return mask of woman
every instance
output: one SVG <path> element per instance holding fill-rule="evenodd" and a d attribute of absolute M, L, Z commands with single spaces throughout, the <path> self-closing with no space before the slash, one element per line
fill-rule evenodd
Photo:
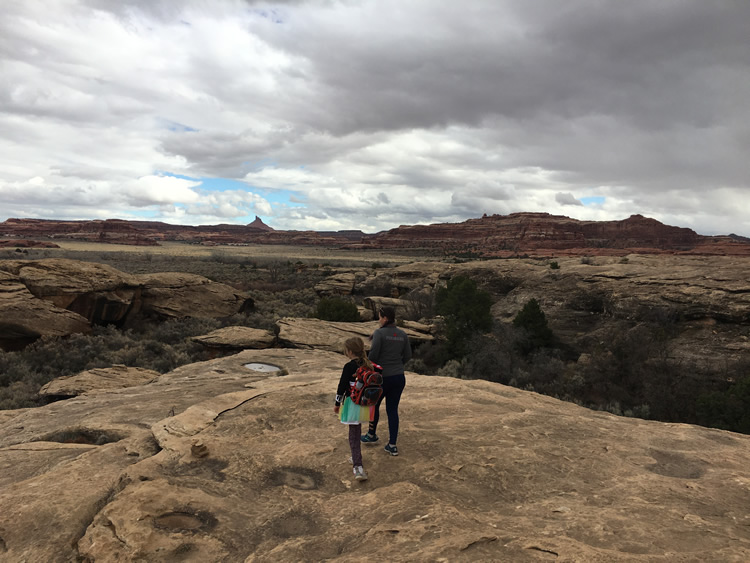
<path fill-rule="evenodd" d="M 398 408 L 402 392 L 405 386 L 404 364 L 411 358 L 411 348 L 407 334 L 395 325 L 395 309 L 391 307 L 384 307 L 379 310 L 379 321 L 380 327 L 373 333 L 371 349 L 368 355 L 370 361 L 382 366 L 383 384 L 383 394 L 376 405 L 373 419 L 369 424 L 368 433 L 361 437 L 361 441 L 365 443 L 373 443 L 379 440 L 376 431 L 379 419 L 379 413 L 380 403 L 385 399 L 389 430 L 389 443 L 384 447 L 385 451 L 394 456 L 398 455 L 397 441 L 399 426 L 399 419 Z"/>

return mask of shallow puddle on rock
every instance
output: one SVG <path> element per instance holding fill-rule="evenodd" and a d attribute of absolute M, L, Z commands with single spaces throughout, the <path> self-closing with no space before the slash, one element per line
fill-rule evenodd
<path fill-rule="evenodd" d="M 259 363 L 248 363 L 243 366 L 251 370 L 264 373 L 271 373 L 281 371 L 280 367 L 271 364 Z"/>

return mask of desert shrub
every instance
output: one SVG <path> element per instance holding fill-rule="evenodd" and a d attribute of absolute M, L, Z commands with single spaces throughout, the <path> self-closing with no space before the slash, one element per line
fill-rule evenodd
<path fill-rule="evenodd" d="M 425 361 L 421 358 L 413 356 L 405 365 L 405 370 L 421 374 L 430 374 L 432 373 Z"/>
<path fill-rule="evenodd" d="M 433 290 L 429 289 L 417 289 L 411 291 L 402 298 L 405 304 L 401 317 L 406 320 L 412 320 L 416 321 L 434 316 L 435 304 L 435 295 Z"/>
<path fill-rule="evenodd" d="M 137 330 L 119 330 L 112 326 L 94 328 L 92 335 L 75 334 L 65 338 L 58 337 L 41 339 L 21 351 L 0 353 L 0 408 L 17 408 L 37 406 L 41 403 L 37 395 L 41 386 L 58 377 L 73 375 L 82 371 L 122 364 L 132 367 L 142 367 L 164 373 L 185 364 L 208 359 L 208 355 L 201 346 L 191 341 L 188 337 L 202 334 L 206 326 L 202 320 L 184 319 L 150 327 L 143 325 Z"/>
<path fill-rule="evenodd" d="M 582 256 L 580 260 L 580 263 L 586 265 L 595 265 L 595 261 L 593 257 L 589 256 Z"/>
<path fill-rule="evenodd" d="M 409 363 L 418 366 L 419 369 L 412 370 L 420 373 L 432 375 L 436 374 L 438 369 L 440 369 L 450 357 L 450 353 L 447 342 L 440 340 L 426 342 L 416 345 L 413 356 Z"/>
<path fill-rule="evenodd" d="M 438 370 L 437 375 L 440 376 L 462 379 L 466 378 L 470 371 L 469 363 L 466 357 L 459 360 L 455 359 L 450 360 L 442 367 Z"/>
<path fill-rule="evenodd" d="M 513 325 L 518 329 L 523 330 L 523 337 L 519 339 L 518 346 L 524 354 L 528 354 L 539 348 L 552 346 L 554 339 L 553 334 L 549 326 L 545 315 L 536 299 L 532 298 L 526 303 L 513 320 Z"/>
<path fill-rule="evenodd" d="M 560 269 L 559 263 L 556 261 L 551 261 L 549 265 L 550 269 L 554 269 L 555 270 Z"/>
<path fill-rule="evenodd" d="M 492 317 L 490 312 L 491 298 L 488 292 L 478 289 L 476 282 L 466 276 L 457 276 L 449 280 L 446 288 L 440 288 L 436 295 L 436 312 L 444 317 L 444 330 L 452 358 L 460 358 L 467 354 L 467 342 L 475 333 L 489 331 L 492 327 Z"/>
<path fill-rule="evenodd" d="M 570 298 L 567 303 L 567 307 L 573 310 L 599 314 L 613 315 L 614 310 L 614 299 L 611 292 L 599 291 L 594 290 L 590 291 L 582 291 L 575 292 Z"/>
<path fill-rule="evenodd" d="M 469 343 L 469 352 L 468 356 L 471 360 L 469 374 L 470 378 L 487 380 L 504 384 L 509 384 L 514 377 L 522 360 L 517 351 L 516 341 L 518 333 L 513 326 L 503 323 L 496 323 L 490 333 L 476 334 Z"/>
<path fill-rule="evenodd" d="M 322 298 L 318 303 L 315 313 L 315 317 L 322 320 L 330 321 L 353 322 L 359 321 L 359 312 L 355 304 L 350 301 L 344 299 L 333 297 L 328 298 Z"/>

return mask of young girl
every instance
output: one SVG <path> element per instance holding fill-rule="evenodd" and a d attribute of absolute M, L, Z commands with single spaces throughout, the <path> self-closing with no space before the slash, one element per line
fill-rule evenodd
<path fill-rule="evenodd" d="M 354 477 L 360 482 L 368 479 L 363 467 L 361 448 L 361 423 L 371 421 L 374 414 L 374 407 L 367 407 L 354 404 L 349 397 L 351 389 L 355 382 L 355 373 L 360 366 L 366 365 L 373 370 L 373 365 L 367 357 L 362 339 L 357 336 L 344 341 L 344 353 L 350 360 L 343 368 L 336 394 L 334 412 L 338 415 L 342 423 L 349 426 L 349 443 L 351 451 Z"/>

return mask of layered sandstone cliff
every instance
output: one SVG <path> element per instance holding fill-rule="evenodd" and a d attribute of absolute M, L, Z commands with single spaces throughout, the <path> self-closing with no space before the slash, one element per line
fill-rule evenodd
<path fill-rule="evenodd" d="M 366 245 L 373 248 L 430 248 L 447 252 L 468 251 L 485 256 L 550 255 L 582 254 L 599 255 L 624 255 L 631 252 L 660 253 L 680 253 L 750 255 L 750 244 L 738 238 L 701 236 L 690 229 L 665 225 L 653 219 L 635 215 L 621 221 L 582 221 L 546 213 L 515 213 L 508 215 L 492 215 L 455 224 L 446 223 L 427 225 L 403 226 L 365 238 Z"/>
<path fill-rule="evenodd" d="M 619 221 L 583 221 L 546 213 L 515 213 L 508 215 L 492 215 L 457 223 L 441 223 L 429 225 L 407 225 L 372 235 L 366 235 L 360 231 L 279 231 L 267 226 L 258 218 L 248 225 L 214 225 L 188 226 L 149 221 L 128 221 L 113 219 L 102 221 L 57 221 L 34 219 L 10 219 L 0 224 L 0 237 L 23 238 L 68 239 L 131 245 L 155 245 L 162 241 L 178 241 L 208 245 L 247 244 L 278 244 L 312 246 L 340 246 L 348 248 L 403 249 L 427 249 L 449 253 L 468 252 L 486 257 L 589 255 L 624 255 L 632 252 L 665 254 L 750 255 L 750 239 L 736 235 L 716 236 L 699 235 L 690 229 L 666 225 L 638 214 Z"/>

